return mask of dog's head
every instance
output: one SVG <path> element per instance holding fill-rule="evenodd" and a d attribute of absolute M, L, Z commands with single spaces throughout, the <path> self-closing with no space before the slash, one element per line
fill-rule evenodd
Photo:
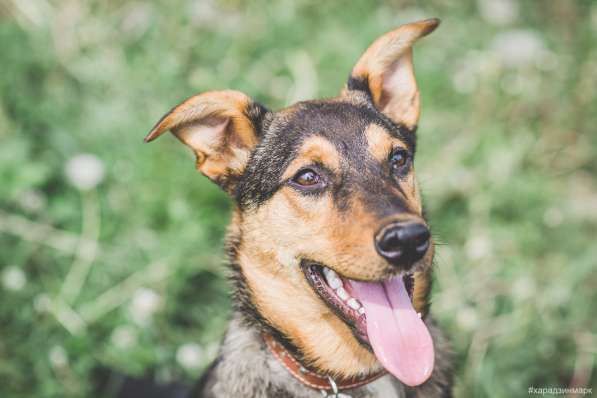
<path fill-rule="evenodd" d="M 234 233 L 237 237 L 236 258 L 254 305 L 262 318 L 289 339 L 310 365 L 344 377 L 379 369 L 381 364 L 408 384 L 419 384 L 427 378 L 433 365 L 433 357 L 429 358 L 430 339 L 418 317 L 426 314 L 433 246 L 428 226 L 424 218 L 413 165 L 416 139 L 415 132 L 419 116 L 419 94 L 413 71 L 412 46 L 416 40 L 434 30 L 440 21 L 431 19 L 402 26 L 376 40 L 357 62 L 341 95 L 332 99 L 301 102 L 274 113 L 239 92 L 233 91 L 209 92 L 192 97 L 174 108 L 157 123 L 145 140 L 150 141 L 169 130 L 196 153 L 196 168 L 220 186 L 233 197 L 237 205 L 233 223 Z"/>

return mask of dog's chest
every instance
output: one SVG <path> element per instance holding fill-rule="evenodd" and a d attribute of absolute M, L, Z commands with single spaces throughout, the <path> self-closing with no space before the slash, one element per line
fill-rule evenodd
<path fill-rule="evenodd" d="M 221 349 L 220 360 L 210 377 L 209 386 L 202 396 L 209 397 L 227 398 L 236 397 L 271 398 L 320 398 L 324 396 L 321 391 L 308 387 L 294 377 L 290 373 L 283 365 L 267 348 L 257 331 L 243 326 L 239 319 L 233 319 Z M 404 398 L 403 388 L 391 375 L 386 375 L 364 386 L 352 390 L 340 391 L 343 395 L 338 396 L 344 398 Z"/>

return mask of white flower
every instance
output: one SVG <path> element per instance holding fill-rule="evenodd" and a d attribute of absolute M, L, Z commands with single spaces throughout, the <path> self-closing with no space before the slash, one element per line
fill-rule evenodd
<path fill-rule="evenodd" d="M 202 347 L 195 343 L 186 343 L 179 347 L 176 353 L 176 359 L 179 364 L 186 369 L 191 370 L 197 369 L 202 363 L 203 355 L 203 351 Z"/>
<path fill-rule="evenodd" d="M 452 84 L 455 91 L 462 94 L 466 94 L 474 91 L 477 85 L 477 78 L 475 74 L 471 71 L 466 69 L 459 69 L 452 77 Z"/>
<path fill-rule="evenodd" d="M 293 84 L 289 91 L 287 101 L 291 103 L 307 99 L 313 97 L 317 91 L 318 85 L 318 77 L 313 58 L 306 51 L 297 51 L 286 56 L 286 63 L 291 73 L 293 81 Z"/>
<path fill-rule="evenodd" d="M 65 169 L 65 173 L 70 183 L 80 190 L 88 190 L 95 187 L 102 182 L 105 174 L 105 170 L 103 162 L 96 156 L 92 154 L 78 154 L 70 159 L 67 163 Z"/>
<path fill-rule="evenodd" d="M 133 320 L 140 324 L 147 324 L 159 307 L 161 302 L 161 297 L 154 290 L 146 288 L 139 288 L 134 294 L 130 306 L 129 311 Z"/>
<path fill-rule="evenodd" d="M 560 225 L 562 223 L 564 218 L 561 210 L 555 207 L 551 207 L 551 208 L 546 209 L 543 216 L 543 220 L 546 226 L 551 227 L 556 227 Z"/>
<path fill-rule="evenodd" d="M 473 260 L 478 260 L 483 258 L 487 256 L 491 253 L 491 242 L 486 236 L 482 235 L 476 235 L 468 239 L 465 246 L 468 257 Z"/>
<path fill-rule="evenodd" d="M 141 247 L 147 250 L 156 247 L 159 239 L 157 235 L 153 230 L 147 229 L 138 229 L 135 234 L 134 238 L 134 242 Z"/>
<path fill-rule="evenodd" d="M 491 46 L 492 50 L 495 55 L 504 66 L 513 68 L 518 67 L 522 67 L 536 64 L 538 60 L 544 58 L 547 52 L 543 41 L 537 32 L 530 30 L 518 29 L 520 30 L 512 30 L 503 32 L 496 35 Z"/>
<path fill-rule="evenodd" d="M 18 291 L 22 290 L 26 283 L 26 277 L 23 271 L 19 267 L 15 266 L 8 266 L 3 270 L 2 275 L 2 284 L 7 290 Z"/>
<path fill-rule="evenodd" d="M 35 297 L 33 302 L 33 306 L 36 311 L 41 313 L 45 312 L 49 310 L 52 304 L 52 300 L 51 299 L 48 295 L 44 293 L 40 293 Z"/>
<path fill-rule="evenodd" d="M 114 330 L 111 335 L 111 341 L 117 348 L 121 349 L 125 349 L 131 347 L 136 342 L 137 338 L 137 334 L 135 329 L 129 325 L 121 325 Z"/>
<path fill-rule="evenodd" d="M 533 279 L 525 275 L 516 279 L 511 286 L 512 295 L 519 300 L 525 300 L 534 297 L 535 291 L 536 291 L 536 287 L 535 283 Z"/>
<path fill-rule="evenodd" d="M 474 330 L 477 326 L 479 322 L 479 318 L 477 313 L 475 309 L 469 306 L 463 308 L 458 311 L 456 317 L 458 325 L 463 329 L 468 330 Z"/>
<path fill-rule="evenodd" d="M 65 350 L 62 346 L 56 345 L 50 349 L 48 356 L 51 364 L 56 367 L 63 367 L 68 364 L 68 359 L 67 354 Z"/>
<path fill-rule="evenodd" d="M 135 4 L 133 3 L 124 14 L 124 18 L 122 24 L 122 31 L 132 39 L 137 39 L 145 33 L 151 24 L 152 14 L 152 10 L 148 4 L 139 3 Z"/>
<path fill-rule="evenodd" d="M 469 50 L 464 57 L 456 62 L 454 66 L 454 72 L 452 75 L 452 83 L 455 91 L 463 94 L 467 94 L 474 91 L 478 85 L 479 78 L 490 73 L 495 67 L 496 63 L 489 51 Z"/>
<path fill-rule="evenodd" d="M 514 22 L 518 16 L 519 9 L 518 8 L 518 4 L 512 0 L 477 0 L 480 16 L 488 22 L 497 25 L 505 25 Z"/>
<path fill-rule="evenodd" d="M 190 2 L 190 15 L 193 21 L 194 22 L 202 24 L 214 24 L 218 19 L 222 17 L 221 11 L 213 1 L 209 0 L 203 0 L 205 1 Z"/>
<path fill-rule="evenodd" d="M 27 190 L 20 193 L 18 198 L 20 206 L 24 209 L 28 211 L 35 212 L 41 210 L 45 207 L 46 203 L 46 199 L 44 195 L 40 191 L 34 190 Z"/>
<path fill-rule="evenodd" d="M 544 299 L 552 306 L 558 306 L 565 305 L 568 303 L 572 296 L 571 290 L 567 288 L 556 283 L 549 287 L 550 294 Z"/>

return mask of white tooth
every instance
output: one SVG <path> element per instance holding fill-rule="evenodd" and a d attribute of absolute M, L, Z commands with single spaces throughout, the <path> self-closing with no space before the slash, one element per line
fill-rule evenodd
<path fill-rule="evenodd" d="M 324 274 L 327 280 L 333 277 L 337 277 L 337 274 L 332 269 L 325 267 L 323 269 Z"/>
<path fill-rule="evenodd" d="M 358 310 L 358 313 L 361 314 L 365 314 L 365 309 L 364 307 L 360 307 Z"/>
<path fill-rule="evenodd" d="M 341 300 L 346 301 L 349 297 L 348 293 L 346 291 L 343 287 L 341 287 L 337 289 L 335 291 L 337 295 Z"/>
<path fill-rule="evenodd" d="M 331 288 L 335 290 L 336 289 L 342 286 L 342 281 L 334 271 L 326 267 L 323 270 L 326 281 Z"/>
<path fill-rule="evenodd" d="M 334 270 L 327 267 L 323 267 L 323 272 L 326 278 L 329 278 L 331 276 L 338 276 Z"/>
<path fill-rule="evenodd" d="M 417 314 L 419 318 L 422 318 L 422 315 L 419 311 Z"/>
<path fill-rule="evenodd" d="M 358 310 L 361 306 L 359 302 L 355 299 L 354 298 L 350 298 L 347 302 L 348 306 L 353 309 L 356 310 Z"/>
<path fill-rule="evenodd" d="M 331 288 L 335 290 L 343 286 L 342 281 L 338 278 L 333 278 L 329 280 L 328 279 L 328 283 Z"/>

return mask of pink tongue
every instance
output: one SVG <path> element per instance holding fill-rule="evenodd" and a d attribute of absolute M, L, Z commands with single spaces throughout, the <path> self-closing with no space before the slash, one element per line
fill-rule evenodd
<path fill-rule="evenodd" d="M 350 281 L 353 293 L 363 305 L 365 309 L 368 338 L 377 358 L 386 369 L 405 384 L 411 386 L 415 386 L 423 383 L 430 377 L 434 364 L 434 351 L 432 339 L 424 323 L 419 317 L 412 305 L 401 277 L 395 277 L 382 283 L 370 283 Z"/>

